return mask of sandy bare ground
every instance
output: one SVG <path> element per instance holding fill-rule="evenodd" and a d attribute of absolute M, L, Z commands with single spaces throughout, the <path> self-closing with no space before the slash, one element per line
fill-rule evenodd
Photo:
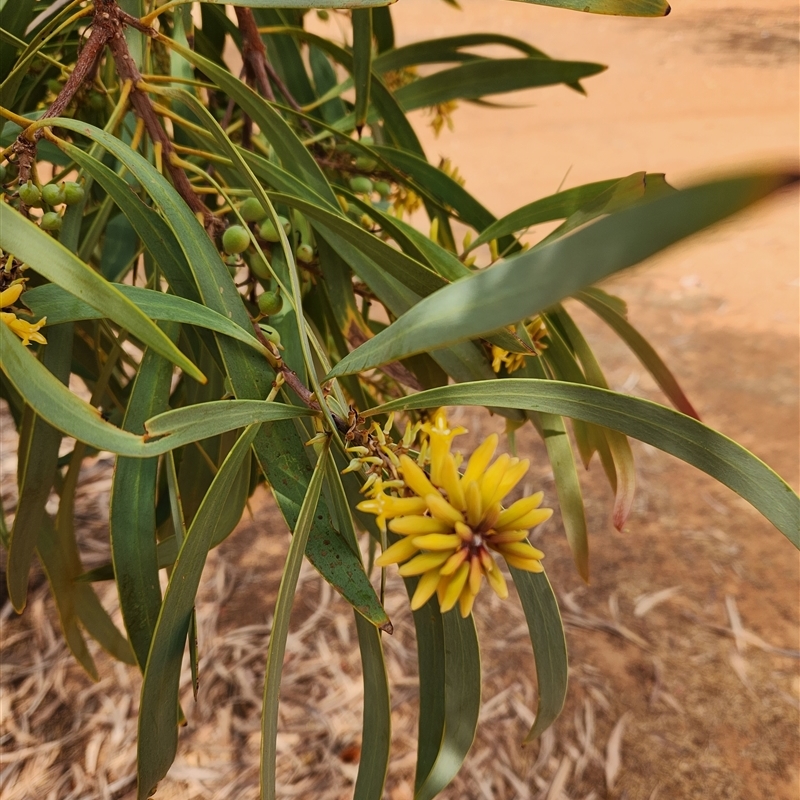
<path fill-rule="evenodd" d="M 701 474 L 647 447 L 636 446 L 640 494 L 625 533 L 615 533 L 609 524 L 610 496 L 595 464 L 585 482 L 592 537 L 592 586 L 585 587 L 574 572 L 557 516 L 538 533 L 567 623 L 571 662 L 571 694 L 564 716 L 538 747 L 519 748 L 535 706 L 534 668 L 517 606 L 482 596 L 476 613 L 484 656 L 485 700 L 476 747 L 447 798 L 651 798 L 798 798 L 799 783 L 798 558 L 792 547 L 745 503 Z M 677 0 L 671 17 L 656 21 L 613 20 L 490 0 L 462 0 L 463 14 L 431 0 L 401 0 L 395 8 L 401 42 L 460 31 L 489 29 L 525 38 L 554 56 L 606 62 L 611 69 L 587 82 L 587 98 L 559 88 L 513 96 L 520 109 L 490 110 L 465 105 L 455 113 L 456 131 L 434 139 L 422 114 L 416 119 L 430 157 L 447 154 L 467 178 L 467 187 L 498 215 L 564 186 L 640 171 L 663 171 L 678 186 L 730 166 L 797 161 L 798 142 L 797 8 L 786 1 L 730 6 L 718 1 Z M 749 447 L 798 487 L 798 207 L 796 194 L 776 199 L 614 280 L 608 286 L 631 303 L 631 318 L 666 357 L 706 421 Z M 62 644 L 42 585 L 21 620 L 3 608 L 0 792 L 7 799 L 132 798 L 138 676 L 98 655 L 103 677 L 94 685 L 74 666 Z M 250 798 L 256 795 L 259 706 L 272 607 L 287 536 L 265 492 L 253 501 L 253 515 L 210 559 L 198 606 L 202 660 L 200 700 L 193 704 L 187 674 L 183 700 L 189 720 L 177 763 L 158 794 L 166 798 Z M 279 752 L 279 796 L 342 799 L 350 795 L 359 752 L 361 689 L 355 636 L 347 606 L 310 571 L 304 569 L 284 681 Z M 394 747 L 386 797 L 411 798 L 416 717 L 415 654 L 410 619 L 394 582 L 390 582 L 388 607 L 397 632 L 385 641 L 393 693 Z M 586 312 L 580 315 L 614 388 L 663 399 L 634 358 Z M 87 566 L 101 560 L 109 461 L 87 465 L 79 500 Z M 534 461 L 529 488 L 555 495 L 541 445 L 525 434 L 518 444 Z M 13 435 L 5 423 L 2 437 L 3 507 L 13 508 Z M 497 426 L 495 421 L 469 411 L 461 417 L 476 439 Z M 110 609 L 117 603 L 111 586 L 100 590 Z"/>

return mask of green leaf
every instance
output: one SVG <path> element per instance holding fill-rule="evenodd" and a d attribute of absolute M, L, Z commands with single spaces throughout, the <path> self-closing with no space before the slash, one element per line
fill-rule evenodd
<path fill-rule="evenodd" d="M 26 412 L 20 438 L 20 451 L 18 455 L 19 473 L 18 478 L 19 496 L 8 551 L 6 574 L 9 597 L 16 611 L 20 614 L 26 605 L 30 564 L 37 544 L 42 523 L 46 513 L 45 508 L 56 474 L 61 433 L 35 414 L 30 406 Z M 42 354 L 42 366 L 63 384 L 68 384 L 72 349 L 72 326 L 48 330 L 49 343 Z"/>
<path fill-rule="evenodd" d="M 693 187 L 611 215 L 543 247 L 534 249 L 444 288 L 425 298 L 385 330 L 348 355 L 330 371 L 328 378 L 366 370 L 419 352 L 434 350 L 493 331 L 531 316 L 609 275 L 640 262 L 670 245 L 719 221 L 796 180 L 795 176 L 783 173 L 761 173 L 726 179 Z"/>
<path fill-rule="evenodd" d="M 230 400 L 208 401 L 167 411 L 151 418 L 144 423 L 148 439 L 158 446 L 160 453 L 175 449 L 185 444 L 214 436 L 253 424 L 308 416 L 314 413 L 307 408 L 268 401 L 228 399 Z"/>
<path fill-rule="evenodd" d="M 373 68 L 381 73 L 406 67 L 434 63 L 451 63 L 456 61 L 475 60 L 481 57 L 470 53 L 462 53 L 461 48 L 485 45 L 503 45 L 519 51 L 528 56 L 547 57 L 543 53 L 522 40 L 500 34 L 486 33 L 471 33 L 422 41 L 389 50 L 374 59 Z"/>
<path fill-rule="evenodd" d="M 113 572 L 117 585 L 122 616 L 140 669 L 144 672 L 161 604 L 156 534 L 156 508 L 158 459 L 120 458 L 116 461 L 110 497 L 109 528 Z M 145 420 L 167 407 L 172 375 L 172 365 L 149 348 L 144 354 L 131 392 L 122 427 L 133 433 L 143 433 Z M 177 325 L 165 325 L 165 333 L 177 340 Z"/>
<path fill-rule="evenodd" d="M 224 513 L 226 498 L 238 474 L 242 461 L 248 456 L 259 426 L 254 424 L 242 434 L 220 468 L 194 519 L 180 550 L 165 593 L 152 641 L 142 686 L 138 730 L 138 799 L 146 800 L 167 772 L 174 759 L 177 748 L 180 668 L 193 607 L 217 518 Z"/>
<path fill-rule="evenodd" d="M 144 442 L 143 438 L 121 430 L 103 419 L 97 410 L 72 392 L 44 367 L 10 330 L 6 325 L 0 325 L 0 351 L 2 355 L 0 366 L 14 387 L 38 413 L 44 419 L 60 431 L 101 450 L 138 457 L 154 454 Z"/>
<path fill-rule="evenodd" d="M 489 95 L 563 83 L 572 83 L 606 70 L 605 66 L 586 62 L 573 62 L 539 58 L 513 58 L 509 59 L 484 59 L 473 61 L 423 77 L 396 90 L 394 94 L 398 102 L 407 111 L 460 99 L 465 100 L 480 98 Z"/>
<path fill-rule="evenodd" d="M 575 187 L 541 199 L 528 204 L 499 219 L 484 229 L 480 234 L 468 247 L 467 251 L 473 250 L 481 245 L 539 224 L 568 217 L 589 201 L 595 198 L 607 189 L 614 186 L 621 179 L 613 179 Z"/>
<path fill-rule="evenodd" d="M 130 333 L 201 382 L 205 381 L 203 374 L 178 349 L 141 310 L 136 307 L 117 290 L 62 245 L 17 211 L 4 203 L 0 205 L 0 245 L 7 252 L 12 253 L 48 280 L 57 284 L 127 329 Z"/>
<path fill-rule="evenodd" d="M 262 708 L 260 765 L 260 797 L 265 800 L 273 800 L 276 796 L 276 740 L 278 729 L 278 716 L 280 692 L 280 683 L 291 612 L 303 557 L 322 488 L 326 465 L 329 458 L 329 441 L 326 442 L 319 456 L 295 525 L 276 600 L 268 648 Z"/>
<path fill-rule="evenodd" d="M 516 0 L 522 2 L 592 13 L 614 15 L 650 17 L 660 17 L 668 15 L 672 9 L 665 0 Z"/>
<path fill-rule="evenodd" d="M 354 800 L 372 800 L 383 796 L 391 749 L 391 706 L 388 679 L 379 629 L 358 614 L 354 613 L 361 656 L 364 689 L 362 731 L 362 746 L 358 774 L 354 791 Z M 325 466 L 326 485 L 331 495 L 331 504 L 339 527 L 346 541 L 354 548 L 358 548 L 357 538 L 348 500 L 340 472 L 334 458 L 327 458 Z"/>
<path fill-rule="evenodd" d="M 538 697 L 535 721 L 525 740 L 526 744 L 540 736 L 557 718 L 562 711 L 566 697 L 568 681 L 568 663 L 565 634 L 555 595 L 545 572 L 535 574 L 509 567 L 524 611 L 532 643 L 537 675 Z"/>
<path fill-rule="evenodd" d="M 615 299 L 599 289 L 590 288 L 576 295 L 578 299 L 593 311 L 611 327 L 629 347 L 653 377 L 676 408 L 683 413 L 698 419 L 699 415 L 679 385 L 675 377 L 651 345 L 627 320 L 614 306 Z"/>
<path fill-rule="evenodd" d="M 554 475 L 554 479 L 566 537 L 578 572 L 588 584 L 590 575 L 588 533 L 584 502 L 574 456 L 564 421 L 561 416 L 546 413 L 528 412 L 530 418 L 542 437 Z M 519 372 L 519 377 L 546 379 L 546 373 L 538 358 L 529 358 Z"/>
<path fill-rule="evenodd" d="M 218 332 L 242 342 L 263 354 L 267 350 L 256 337 L 223 315 L 198 303 L 176 295 L 168 294 L 150 289 L 122 284 L 115 284 L 115 288 L 151 319 L 193 325 Z M 48 326 L 72 321 L 104 318 L 107 314 L 90 306 L 55 284 L 46 284 L 27 291 L 20 300 L 30 308 L 32 317 L 47 316 Z"/>
<path fill-rule="evenodd" d="M 754 506 L 800 550 L 800 499 L 786 482 L 757 457 L 732 440 L 692 418 L 652 402 L 589 386 L 542 380 L 508 378 L 439 388 L 396 400 L 362 412 L 366 416 L 396 411 L 452 405 L 498 406 L 556 414 L 582 420 L 615 430 L 650 444 L 691 464 L 727 486 Z"/>
<path fill-rule="evenodd" d="M 373 33 L 372 12 L 369 8 L 352 11 L 354 74 L 354 80 L 356 92 L 355 113 L 355 126 L 359 133 L 365 124 L 369 103 L 372 66 Z"/>
<path fill-rule="evenodd" d="M 450 783 L 460 769 L 472 745 L 475 735 L 480 710 L 481 692 L 481 677 L 480 654 L 474 620 L 471 615 L 466 619 L 462 619 L 457 611 L 442 614 L 444 649 L 444 728 L 437 756 L 425 780 L 415 793 L 415 800 L 432 800 Z"/>

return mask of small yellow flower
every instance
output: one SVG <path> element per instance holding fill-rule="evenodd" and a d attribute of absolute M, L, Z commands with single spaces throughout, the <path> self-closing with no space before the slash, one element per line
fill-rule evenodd
<path fill-rule="evenodd" d="M 501 503 L 526 474 L 530 462 L 503 454 L 491 463 L 498 443 L 498 435 L 492 434 L 472 454 L 463 473 L 459 473 L 456 458 L 450 448 L 454 437 L 466 431 L 462 428 L 450 428 L 444 411 L 439 409 L 431 423 L 422 426 L 430 441 L 430 476 L 409 455 L 401 454 L 399 470 L 406 488 L 413 496 L 398 498 L 387 496 L 381 487 L 372 498 L 359 504 L 358 509 L 378 515 L 378 524 L 403 537 L 385 550 L 375 563 L 382 567 L 395 563 L 401 564 L 399 571 L 402 576 L 420 576 L 411 604 L 413 610 L 419 609 L 436 593 L 442 612 L 450 611 L 458 602 L 461 616 L 468 617 L 485 576 L 492 589 L 504 600 L 508 593 L 505 581 L 492 553 L 500 554 L 512 567 L 540 573 L 543 553 L 527 543 L 528 530 L 551 517 L 553 510 L 539 507 L 543 496 L 541 492 L 517 501 L 504 510 Z"/>
<path fill-rule="evenodd" d="M 38 331 L 46 324 L 46 316 L 36 323 L 31 323 L 20 319 L 12 312 L 0 311 L 0 321 L 8 326 L 11 331 L 21 338 L 24 345 L 28 346 L 31 341 L 41 344 L 46 344 L 46 338 Z M 23 283 L 15 283 L 0 292 L 0 309 L 12 306 L 19 298 L 23 289 Z"/>
<path fill-rule="evenodd" d="M 495 373 L 499 373 L 504 366 L 509 375 L 524 366 L 527 355 L 523 353 L 512 353 L 496 345 L 492 345 L 492 368 Z M 548 334 L 541 317 L 537 316 L 524 326 L 534 346 L 535 352 L 528 355 L 539 355 L 547 346 L 543 339 Z"/>

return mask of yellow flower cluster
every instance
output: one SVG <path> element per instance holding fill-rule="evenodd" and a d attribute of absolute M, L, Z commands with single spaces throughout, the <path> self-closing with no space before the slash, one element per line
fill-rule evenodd
<path fill-rule="evenodd" d="M 509 375 L 524 366 L 526 354 L 520 353 L 512 353 L 496 345 L 492 345 L 492 368 L 495 373 L 499 373 L 504 366 Z M 543 339 L 547 335 L 547 331 L 541 318 L 537 316 L 525 326 L 533 344 L 536 356 L 541 353 L 547 346 Z"/>
<path fill-rule="evenodd" d="M 457 101 L 452 100 L 437 104 L 430 108 L 434 118 L 430 124 L 437 138 L 446 124 L 449 130 L 454 130 L 454 124 L 452 118 L 452 114 L 458 107 Z"/>
<path fill-rule="evenodd" d="M 511 567 L 540 573 L 543 553 L 529 544 L 527 538 L 530 529 L 552 516 L 552 509 L 540 508 L 542 493 L 520 499 L 504 510 L 502 502 L 528 471 L 529 462 L 502 454 L 490 465 L 499 441 L 494 433 L 480 445 L 469 459 L 462 475 L 459 471 L 459 457 L 450 452 L 453 438 L 466 430 L 462 428 L 450 428 L 444 410 L 438 410 L 433 422 L 422 427 L 428 438 L 421 462 L 430 457 L 430 475 L 406 454 L 399 456 L 399 469 L 407 496 L 402 497 L 386 494 L 386 486 L 379 482 L 374 484 L 371 498 L 357 505 L 359 510 L 375 514 L 379 525 L 402 537 L 384 551 L 375 563 L 382 567 L 401 562 L 400 575 L 421 577 L 410 606 L 419 610 L 435 593 L 443 613 L 458 605 L 463 618 L 470 614 L 484 577 L 499 597 L 505 599 L 508 594 L 506 583 L 492 553 L 500 554 Z"/>
<path fill-rule="evenodd" d="M 38 331 L 46 324 L 46 316 L 36 323 L 31 323 L 20 319 L 12 312 L 0 311 L 0 320 L 9 327 L 11 331 L 21 338 L 24 345 L 28 346 L 31 341 L 41 344 L 46 344 L 46 338 Z M 23 289 L 23 282 L 13 284 L 0 292 L 0 309 L 4 309 L 13 305 L 19 298 Z"/>

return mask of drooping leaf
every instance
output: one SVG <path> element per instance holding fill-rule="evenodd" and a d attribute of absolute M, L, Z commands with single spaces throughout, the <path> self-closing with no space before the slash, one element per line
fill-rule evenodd
<path fill-rule="evenodd" d="M 178 737 L 178 695 L 181 663 L 196 595 L 217 517 L 224 512 L 226 498 L 237 475 L 243 459 L 247 457 L 259 426 L 254 424 L 243 433 L 219 470 L 185 538 L 170 576 L 153 636 L 142 685 L 139 719 L 137 775 L 139 800 L 147 800 L 157 784 L 166 774 L 175 757 Z"/>
<path fill-rule="evenodd" d="M 536 716 L 533 726 L 525 739 L 526 743 L 531 742 L 543 733 L 557 718 L 563 708 L 566 697 L 568 680 L 568 665 L 566 643 L 563 625 L 554 592 L 545 573 L 533 573 L 509 567 L 525 614 L 532 643 L 537 676 L 538 692 Z"/>
<path fill-rule="evenodd" d="M 44 277 L 57 284 L 127 329 L 133 335 L 201 382 L 205 380 L 202 374 L 163 334 L 154 323 L 115 288 L 99 276 L 72 253 L 13 208 L 3 202 L 0 206 L 0 245 L 6 251 L 14 255 Z"/>
<path fill-rule="evenodd" d="M 308 489 L 297 518 L 277 595 L 267 654 L 262 711 L 260 765 L 260 797 L 264 800 L 274 800 L 276 796 L 276 771 L 278 720 L 281 676 L 291 613 L 297 582 L 313 519 L 320 496 L 329 456 L 329 442 L 326 443 L 318 457 Z"/>
<path fill-rule="evenodd" d="M 666 0 L 516 0 L 516 1 L 592 13 L 614 15 L 650 17 L 660 17 L 668 15 L 671 9 Z"/>

